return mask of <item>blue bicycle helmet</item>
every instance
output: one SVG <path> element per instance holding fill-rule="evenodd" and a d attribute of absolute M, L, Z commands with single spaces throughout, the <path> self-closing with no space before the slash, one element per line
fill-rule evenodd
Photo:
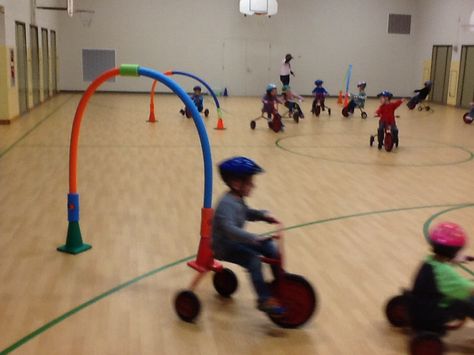
<path fill-rule="evenodd" d="M 319 80 L 317 80 L 313 83 L 317 86 L 319 86 L 323 84 L 324 83 L 323 80 L 317 79 Z"/>
<path fill-rule="evenodd" d="M 218 165 L 219 171 L 222 178 L 226 184 L 229 178 L 243 178 L 265 172 L 260 166 L 250 159 L 242 156 L 238 156 L 226 160 L 222 162 Z"/>
<path fill-rule="evenodd" d="M 383 90 L 385 91 L 380 92 L 377 96 L 378 97 L 386 97 L 390 99 L 394 96 L 393 95 L 391 92 L 387 91 Z"/>
<path fill-rule="evenodd" d="M 194 88 L 193 86 L 193 91 L 196 91 L 197 90 L 201 91 L 201 87 L 199 86 L 195 86 Z"/>
<path fill-rule="evenodd" d="M 266 88 L 267 93 L 268 92 L 272 91 L 272 90 L 277 88 L 277 86 L 275 84 L 271 83 L 272 84 L 268 84 Z"/>

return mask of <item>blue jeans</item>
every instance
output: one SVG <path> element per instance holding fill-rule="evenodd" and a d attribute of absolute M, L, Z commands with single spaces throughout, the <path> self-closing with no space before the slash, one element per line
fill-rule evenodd
<path fill-rule="evenodd" d="M 221 260 L 237 264 L 245 268 L 250 274 L 251 281 L 258 296 L 258 302 L 263 302 L 267 300 L 271 297 L 271 293 L 265 282 L 262 271 L 262 263 L 260 259 L 261 255 L 271 258 L 279 258 L 279 253 L 275 245 L 272 240 L 267 240 L 257 245 L 234 243 L 221 254 L 219 258 Z M 275 278 L 278 276 L 279 268 L 280 267 L 271 265 L 272 271 Z"/>

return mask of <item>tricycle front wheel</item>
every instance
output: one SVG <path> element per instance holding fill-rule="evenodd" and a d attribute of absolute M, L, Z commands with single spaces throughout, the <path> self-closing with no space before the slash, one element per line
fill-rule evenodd
<path fill-rule="evenodd" d="M 302 276 L 293 274 L 285 273 L 279 279 L 272 282 L 270 286 L 273 296 L 281 303 L 285 310 L 284 315 L 276 315 L 268 314 L 269 318 L 277 325 L 283 328 L 297 328 L 305 324 L 311 317 L 317 309 L 317 295 L 311 284 Z"/>

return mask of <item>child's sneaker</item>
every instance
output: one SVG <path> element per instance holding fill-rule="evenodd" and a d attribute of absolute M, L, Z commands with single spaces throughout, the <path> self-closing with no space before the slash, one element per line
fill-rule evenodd
<path fill-rule="evenodd" d="M 184 109 L 181 109 L 180 112 L 184 117 L 185 113 Z"/>
<path fill-rule="evenodd" d="M 382 148 L 382 144 L 379 143 L 378 146 L 378 150 L 381 150 Z"/>
<path fill-rule="evenodd" d="M 259 310 L 272 315 L 282 315 L 286 312 L 285 311 L 284 307 L 274 298 L 270 298 L 265 301 L 261 302 L 259 302 L 257 307 Z"/>

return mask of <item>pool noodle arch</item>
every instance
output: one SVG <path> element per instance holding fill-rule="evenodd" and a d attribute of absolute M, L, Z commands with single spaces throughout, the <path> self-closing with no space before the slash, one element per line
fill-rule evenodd
<path fill-rule="evenodd" d="M 199 271 L 203 271 L 213 268 L 220 268 L 220 264 L 214 261 L 210 247 L 210 236 L 213 211 L 211 207 L 212 203 L 212 158 L 209 141 L 203 120 L 192 101 L 183 89 L 174 81 L 167 76 L 152 69 L 133 64 L 125 64 L 105 72 L 91 83 L 83 95 L 75 113 L 71 135 L 69 161 L 69 191 L 67 200 L 68 216 L 68 230 L 66 244 L 57 248 L 60 251 L 75 254 L 88 250 L 91 246 L 83 243 L 79 225 L 79 196 L 77 186 L 77 163 L 79 135 L 84 112 L 91 97 L 102 84 L 109 79 L 116 76 L 144 76 L 157 80 L 172 90 L 190 110 L 199 135 L 204 163 L 204 193 L 203 206 L 201 212 L 201 239 L 196 260 L 187 264 Z"/>
<path fill-rule="evenodd" d="M 178 75 L 189 77 L 194 79 L 204 85 L 212 97 L 215 103 L 217 110 L 218 118 L 222 118 L 222 112 L 219 101 L 215 93 L 209 85 L 202 79 L 193 74 L 187 72 L 170 70 L 172 71 L 167 71 L 163 73 L 163 74 L 167 76 Z M 151 90 L 150 107 L 154 109 L 154 99 L 153 99 L 155 91 L 156 85 L 156 80 L 155 80 L 152 85 L 152 86 Z"/>

